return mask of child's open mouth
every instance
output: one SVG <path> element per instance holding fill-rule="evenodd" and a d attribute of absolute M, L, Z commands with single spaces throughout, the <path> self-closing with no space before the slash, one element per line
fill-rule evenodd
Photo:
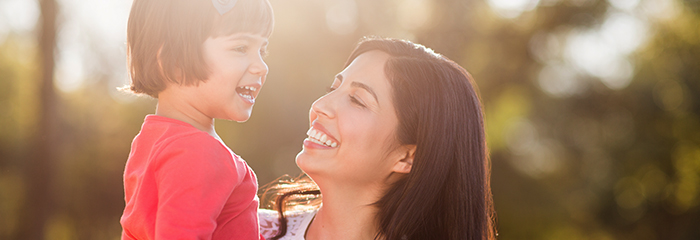
<path fill-rule="evenodd" d="M 257 95 L 257 88 L 252 86 L 244 86 L 240 87 L 237 87 L 236 89 L 236 93 L 237 91 L 238 95 L 252 103 L 254 103 L 256 95 Z"/>

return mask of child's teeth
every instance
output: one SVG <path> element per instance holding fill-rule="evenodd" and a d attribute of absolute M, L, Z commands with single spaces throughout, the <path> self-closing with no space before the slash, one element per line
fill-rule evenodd
<path fill-rule="evenodd" d="M 252 100 L 254 99 L 251 95 L 243 94 L 238 94 L 241 96 L 247 99 Z"/>
<path fill-rule="evenodd" d="M 327 137 L 324 133 L 320 138 L 319 140 L 322 142 L 326 142 L 327 138 Z"/>
<path fill-rule="evenodd" d="M 333 142 L 332 144 L 331 142 L 331 147 L 336 147 L 337 145 L 337 143 Z"/>
<path fill-rule="evenodd" d="M 326 142 L 325 140 L 325 144 L 329 146 L 331 146 L 332 143 L 331 140 L 327 140 Z"/>
<path fill-rule="evenodd" d="M 244 86 L 243 88 L 247 90 L 255 92 L 257 89 L 257 88 L 249 86 Z"/>

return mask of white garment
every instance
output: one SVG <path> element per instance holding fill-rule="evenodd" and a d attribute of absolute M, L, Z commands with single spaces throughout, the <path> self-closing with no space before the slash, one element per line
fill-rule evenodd
<path fill-rule="evenodd" d="M 313 209 L 288 211 L 284 213 L 287 220 L 287 233 L 279 240 L 304 240 L 304 237 L 306 230 L 318 211 L 318 208 Z M 279 227 L 279 221 L 278 219 L 279 215 L 277 211 L 266 209 L 258 209 L 260 232 L 267 240 L 277 234 Z"/>

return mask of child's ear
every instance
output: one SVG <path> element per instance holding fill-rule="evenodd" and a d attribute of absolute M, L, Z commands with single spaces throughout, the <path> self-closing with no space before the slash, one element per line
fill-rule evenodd
<path fill-rule="evenodd" d="M 395 164 L 392 169 L 393 172 L 402 173 L 408 173 L 411 171 L 413 162 L 415 155 L 416 145 L 409 145 L 402 147 L 403 149 L 403 158 L 398 160 Z"/>
<path fill-rule="evenodd" d="M 163 66 L 162 55 L 163 50 L 164 46 L 162 45 L 161 44 L 158 51 L 156 56 L 156 60 L 158 65 L 158 69 L 161 76 L 166 79 L 172 80 L 174 80 L 169 78 L 174 77 L 176 81 L 174 82 L 182 84 L 182 77 L 184 74 L 182 70 L 182 69 L 175 67 L 174 69 L 170 69 L 170 70 L 175 72 L 170 72 L 170 75 L 166 74 L 166 72 Z"/>
<path fill-rule="evenodd" d="M 167 76 L 164 71 L 163 66 L 163 64 L 161 58 L 161 54 L 163 50 L 163 45 L 161 45 L 158 50 L 156 56 L 156 58 L 157 64 L 159 68 L 158 70 L 162 77 L 167 78 Z"/>

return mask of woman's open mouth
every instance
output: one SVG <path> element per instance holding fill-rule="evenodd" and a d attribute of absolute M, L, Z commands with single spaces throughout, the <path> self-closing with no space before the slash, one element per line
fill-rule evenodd
<path fill-rule="evenodd" d="M 318 131 L 315 129 L 311 128 L 307 133 L 308 137 L 307 139 L 311 140 L 310 141 L 323 146 L 334 148 L 338 146 L 338 143 L 333 139 L 329 137 L 324 133 L 322 131 Z"/>

